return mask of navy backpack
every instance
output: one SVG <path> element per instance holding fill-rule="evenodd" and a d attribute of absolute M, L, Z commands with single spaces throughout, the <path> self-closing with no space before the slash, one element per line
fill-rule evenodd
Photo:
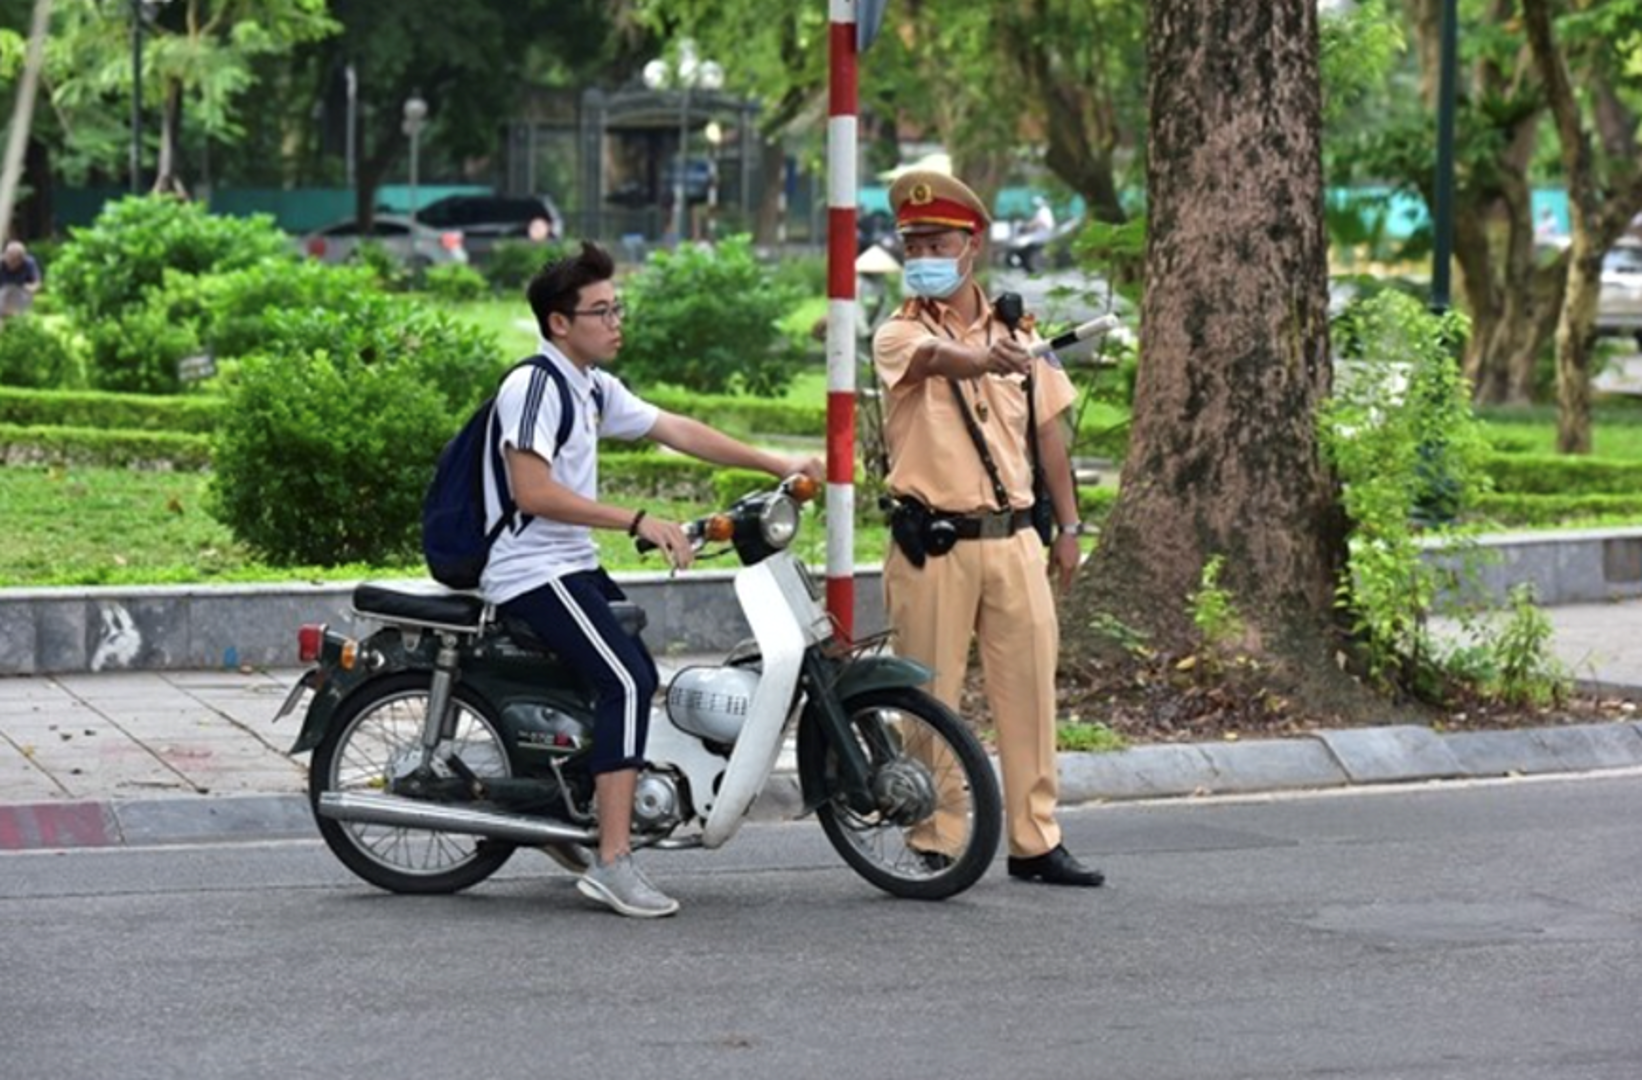
<path fill-rule="evenodd" d="M 494 395 L 485 401 L 441 452 L 423 507 L 423 551 L 431 576 L 446 587 L 463 590 L 477 588 L 494 541 L 517 520 L 520 529 L 532 519 L 527 515 L 520 516 L 506 480 Z M 553 363 L 538 355 L 522 361 L 509 370 L 508 375 L 528 364 L 546 371 L 558 388 L 562 406 L 554 446 L 555 457 L 571 433 L 575 410 L 567 380 Z M 495 525 L 487 529 L 487 474 L 495 486 L 495 500 L 501 511 Z M 595 402 L 602 396 L 595 390 Z"/>

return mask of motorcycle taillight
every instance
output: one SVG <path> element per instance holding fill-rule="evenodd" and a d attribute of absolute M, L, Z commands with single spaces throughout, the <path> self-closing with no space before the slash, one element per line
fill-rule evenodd
<path fill-rule="evenodd" d="M 316 662 L 321 654 L 326 628 L 326 624 L 305 624 L 300 627 L 298 634 L 299 662 L 306 664 Z"/>

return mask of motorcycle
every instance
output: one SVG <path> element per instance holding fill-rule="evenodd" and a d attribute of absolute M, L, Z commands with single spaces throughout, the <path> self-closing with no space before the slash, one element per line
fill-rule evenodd
<path fill-rule="evenodd" d="M 804 565 L 789 550 L 816 482 L 794 477 L 684 526 L 700 558 L 733 553 L 740 561 L 733 588 L 753 634 L 717 665 L 687 667 L 675 674 L 651 716 L 647 763 L 638 776 L 631 842 L 636 849 L 718 848 L 733 838 L 792 736 L 804 816 L 813 812 L 838 855 L 865 880 L 898 898 L 945 899 L 973 886 L 995 857 L 1002 827 L 998 785 L 984 749 L 959 717 L 923 689 L 931 673 L 915 662 L 884 653 L 887 634 L 853 643 L 841 640 Z M 370 884 L 397 893 L 451 893 L 474 886 L 498 871 L 520 847 L 538 847 L 569 868 L 583 867 L 599 837 L 589 757 L 594 704 L 581 677 L 520 623 L 499 617 L 479 596 L 431 585 L 365 584 L 354 590 L 353 610 L 381 627 L 359 640 L 315 623 L 299 630 L 299 655 L 309 667 L 281 707 L 276 722 L 312 694 L 292 753 L 310 751 L 309 796 L 320 834 L 338 860 Z M 626 602 L 615 607 L 624 628 L 637 635 L 646 623 L 642 607 Z"/>

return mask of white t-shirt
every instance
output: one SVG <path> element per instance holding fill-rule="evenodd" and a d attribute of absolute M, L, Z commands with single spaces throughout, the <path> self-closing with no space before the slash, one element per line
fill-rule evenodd
<path fill-rule="evenodd" d="M 661 411 L 628 390 L 619 379 L 597 368 L 583 372 L 550 343 L 542 341 L 542 354 L 565 376 L 576 415 L 562 448 L 554 455 L 563 399 L 550 374 L 533 365 L 518 368 L 505 379 L 495 399 L 504 456 L 508 447 L 535 453 L 551 464 L 554 480 L 584 498 L 597 499 L 599 437 L 631 441 L 646 436 Z M 559 577 L 598 568 L 597 550 L 590 527 L 531 517 L 522 528 L 504 529 L 493 545 L 479 586 L 487 602 L 501 604 Z M 593 394 L 596 385 L 602 404 L 602 412 Z"/>

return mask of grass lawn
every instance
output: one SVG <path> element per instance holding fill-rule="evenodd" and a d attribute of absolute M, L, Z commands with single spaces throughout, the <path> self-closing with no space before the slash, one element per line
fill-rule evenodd
<path fill-rule="evenodd" d="M 348 580 L 366 577 L 423 576 L 419 559 L 388 567 L 278 568 L 261 564 L 206 512 L 207 474 L 113 469 L 17 466 L 0 468 L 0 517 L 8 526 L 0 532 L 0 587 Z M 628 538 L 610 530 L 595 533 L 605 565 L 614 571 L 665 570 L 659 556 L 639 557 Z M 813 507 L 807 514 L 798 551 L 814 567 L 826 563 L 823 516 Z M 877 525 L 856 529 L 856 562 L 877 563 L 882 557 L 887 532 Z M 644 504 L 650 513 L 682 521 L 715 508 L 647 499 Z M 697 564 L 707 568 L 734 568 L 734 556 Z"/>

